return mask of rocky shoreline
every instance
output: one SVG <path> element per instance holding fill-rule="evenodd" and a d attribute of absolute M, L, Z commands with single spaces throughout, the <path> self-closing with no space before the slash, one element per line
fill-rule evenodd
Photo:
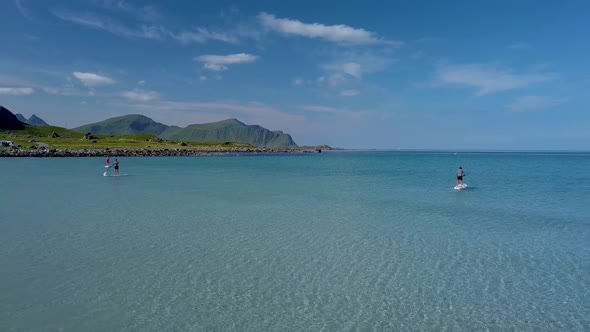
<path fill-rule="evenodd" d="M 183 148 L 141 149 L 124 149 L 120 148 L 106 149 L 55 149 L 51 148 L 29 149 L 20 149 L 16 148 L 4 149 L 0 149 L 0 157 L 103 157 L 107 156 L 120 157 L 140 157 L 163 156 L 205 156 L 209 155 L 240 154 L 295 153 L 311 153 L 316 151 L 293 149 L 265 148 L 248 148 L 240 147 L 226 148 L 213 147 L 209 148 L 197 148 L 199 149 Z"/>

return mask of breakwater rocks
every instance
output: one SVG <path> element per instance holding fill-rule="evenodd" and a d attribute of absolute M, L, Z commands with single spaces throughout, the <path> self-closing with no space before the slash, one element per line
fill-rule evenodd
<path fill-rule="evenodd" d="M 277 153 L 308 153 L 313 151 L 305 151 L 294 149 L 253 148 L 244 148 L 240 147 L 226 148 L 212 147 L 210 148 L 173 148 L 151 149 L 54 149 L 50 148 L 32 149 L 20 149 L 16 148 L 4 149 L 0 149 L 0 157 L 92 157 L 117 156 L 138 157 L 161 156 L 200 156 L 226 154 L 244 154 Z"/>

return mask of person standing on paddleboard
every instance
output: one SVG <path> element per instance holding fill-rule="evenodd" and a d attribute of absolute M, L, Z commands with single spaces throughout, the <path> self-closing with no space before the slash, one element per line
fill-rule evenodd
<path fill-rule="evenodd" d="M 116 159 L 115 158 L 114 165 L 114 175 L 118 176 L 119 174 L 119 161 Z"/>
<path fill-rule="evenodd" d="M 106 163 L 105 164 L 106 166 L 110 166 L 110 156 L 107 156 L 106 159 Z"/>
<path fill-rule="evenodd" d="M 463 170 L 462 167 L 459 167 L 458 171 L 457 169 L 457 186 L 463 184 L 463 176 L 465 175 Z"/>

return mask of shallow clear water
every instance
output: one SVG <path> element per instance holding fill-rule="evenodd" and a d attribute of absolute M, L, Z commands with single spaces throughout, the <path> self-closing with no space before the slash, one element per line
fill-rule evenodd
<path fill-rule="evenodd" d="M 140 158 L 120 158 L 123 178 L 103 177 L 102 158 L 0 159 L 0 329 L 4 331 L 226 331 L 341 331 L 345 330 L 470 331 L 590 331 L 590 154 L 523 154 L 371 152 L 342 152 L 303 155 Z M 464 166 L 469 190 L 453 191 L 455 167 Z"/>

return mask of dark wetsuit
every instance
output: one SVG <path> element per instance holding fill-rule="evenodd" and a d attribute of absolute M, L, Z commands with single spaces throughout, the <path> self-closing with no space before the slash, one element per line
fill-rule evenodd
<path fill-rule="evenodd" d="M 463 179 L 463 177 L 464 173 L 462 169 L 461 169 L 457 171 L 457 180 L 458 180 L 462 181 Z"/>
<path fill-rule="evenodd" d="M 114 169 L 117 170 L 119 169 L 119 163 L 120 162 L 116 161 L 114 163 Z"/>

